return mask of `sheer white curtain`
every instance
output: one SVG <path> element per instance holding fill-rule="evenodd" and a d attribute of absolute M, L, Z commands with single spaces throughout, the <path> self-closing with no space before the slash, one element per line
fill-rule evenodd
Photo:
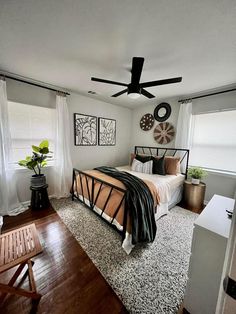
<path fill-rule="evenodd" d="M 181 102 L 179 113 L 176 132 L 175 145 L 176 148 L 189 149 L 190 149 L 192 132 L 192 101 Z M 185 171 L 186 163 L 186 157 L 181 164 L 181 172 Z"/>
<path fill-rule="evenodd" d="M 68 197 L 70 194 L 70 190 L 72 182 L 72 164 L 70 150 L 70 125 L 68 108 L 66 99 L 66 95 L 56 95 L 56 125 L 55 148 L 55 165 L 53 168 L 53 186 L 54 190 L 53 197 L 59 198 Z"/>
<path fill-rule="evenodd" d="M 192 101 L 187 101 L 182 103 L 181 102 L 179 113 L 177 125 L 176 135 L 175 142 L 175 147 L 178 148 L 189 149 L 190 147 L 191 130 L 192 114 Z"/>
<path fill-rule="evenodd" d="M 8 111 L 7 94 L 6 87 L 6 83 L 4 79 L 0 78 L 0 216 L 7 215 L 16 215 L 25 210 L 26 209 L 20 203 L 17 195 L 16 184 L 16 180 L 14 174 L 14 168 L 11 157 L 12 155 L 12 150 L 10 130 L 9 124 Z"/>

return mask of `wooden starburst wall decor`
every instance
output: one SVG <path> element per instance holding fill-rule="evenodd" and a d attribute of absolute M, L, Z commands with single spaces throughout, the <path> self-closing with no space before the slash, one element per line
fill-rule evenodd
<path fill-rule="evenodd" d="M 174 137 L 175 133 L 175 129 L 174 129 L 173 125 L 168 122 L 162 122 L 157 125 L 154 130 L 154 138 L 157 143 L 162 144 L 166 144 L 172 141 Z"/>
<path fill-rule="evenodd" d="M 148 113 L 146 114 L 141 118 L 140 123 L 140 128 L 144 131 L 148 131 L 153 127 L 154 123 L 154 116 L 152 114 Z"/>

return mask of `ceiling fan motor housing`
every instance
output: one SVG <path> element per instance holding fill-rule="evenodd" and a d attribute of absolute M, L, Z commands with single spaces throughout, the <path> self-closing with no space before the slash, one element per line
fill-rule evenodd
<path fill-rule="evenodd" d="M 135 93 L 139 94 L 141 93 L 141 89 L 139 83 L 138 85 L 136 84 L 132 84 L 132 83 L 128 85 L 128 92 L 127 92 L 128 94 Z"/>

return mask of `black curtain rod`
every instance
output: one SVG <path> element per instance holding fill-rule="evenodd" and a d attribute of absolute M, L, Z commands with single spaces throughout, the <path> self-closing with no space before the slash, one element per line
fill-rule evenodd
<path fill-rule="evenodd" d="M 236 91 L 236 88 L 232 88 L 234 89 L 231 89 L 223 91 L 216 92 L 203 95 L 199 96 L 192 97 L 185 99 L 180 100 L 177 102 L 183 102 L 189 100 L 197 99 L 206 97 L 215 95 L 229 92 L 234 91 Z"/>
<path fill-rule="evenodd" d="M 14 80 L 28 84 L 34 86 L 46 89 L 52 91 L 56 92 L 60 92 L 66 95 L 70 95 L 69 93 L 55 89 L 42 85 L 28 81 L 18 78 L 14 77 L 15 76 L 10 76 L 6 74 L 2 73 L 0 73 L 0 76 L 2 76 L 6 78 Z"/>

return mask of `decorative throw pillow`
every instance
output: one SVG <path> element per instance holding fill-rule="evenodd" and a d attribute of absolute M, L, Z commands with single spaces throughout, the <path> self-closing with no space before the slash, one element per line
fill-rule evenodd
<path fill-rule="evenodd" d="M 153 158 L 153 174 L 166 175 L 165 168 L 165 161 L 164 156 L 159 159 L 158 159 L 154 157 Z"/>
<path fill-rule="evenodd" d="M 148 161 L 143 163 L 144 162 L 141 162 L 135 158 L 132 163 L 131 170 L 134 171 L 148 174 L 152 174 L 153 162 L 152 160 Z"/>
<path fill-rule="evenodd" d="M 152 156 L 146 155 L 136 155 L 135 159 L 143 163 L 145 163 L 152 160 Z"/>
<path fill-rule="evenodd" d="M 165 159 L 165 168 L 166 174 L 174 175 L 178 175 L 176 174 L 180 173 L 180 157 L 178 157 L 166 156 Z"/>

